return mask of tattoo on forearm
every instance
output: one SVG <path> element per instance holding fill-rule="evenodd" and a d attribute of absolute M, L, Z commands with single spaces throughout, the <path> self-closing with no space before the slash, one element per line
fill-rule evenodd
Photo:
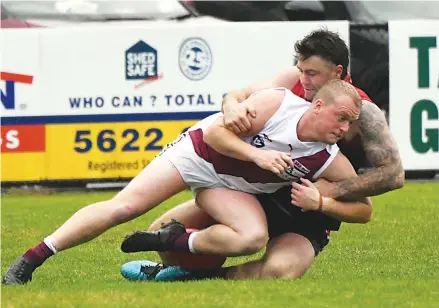
<path fill-rule="evenodd" d="M 338 182 L 336 186 L 336 195 L 340 198 L 358 198 L 377 195 L 402 187 L 404 180 L 404 172 L 395 140 L 391 134 L 384 115 L 380 109 L 375 105 L 366 101 L 362 107 L 359 120 L 359 125 L 360 133 L 364 150 L 369 161 L 374 168 L 358 176 L 357 178 Z"/>

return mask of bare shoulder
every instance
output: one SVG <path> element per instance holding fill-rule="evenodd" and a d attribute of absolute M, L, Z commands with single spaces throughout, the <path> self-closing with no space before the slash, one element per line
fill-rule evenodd
<path fill-rule="evenodd" d="M 385 165 L 400 160 L 399 153 L 395 140 L 390 131 L 384 114 L 378 106 L 368 101 L 363 101 L 360 116 L 358 122 L 358 129 L 361 136 L 363 148 L 371 164 L 375 167 Z"/>
<path fill-rule="evenodd" d="M 251 96 L 245 101 L 243 103 L 252 105 L 257 110 L 264 109 L 262 110 L 266 111 L 273 108 L 277 110 L 282 102 L 285 96 L 285 91 L 281 89 L 265 89 L 255 93 Z"/>
<path fill-rule="evenodd" d="M 251 129 L 245 135 L 252 136 L 256 134 L 263 128 L 265 124 L 276 112 L 280 107 L 284 99 L 286 91 L 279 89 L 265 89 L 252 95 L 246 100 L 241 104 L 245 104 L 253 108 L 256 112 L 256 117 L 247 117 L 251 124 Z"/>
<path fill-rule="evenodd" d="M 362 136 L 369 140 L 369 138 L 376 139 L 382 137 L 381 133 L 384 128 L 388 126 L 386 119 L 383 112 L 381 111 L 379 107 L 372 103 L 368 101 L 363 100 L 363 102 L 358 122 L 358 126 L 359 132 Z"/>

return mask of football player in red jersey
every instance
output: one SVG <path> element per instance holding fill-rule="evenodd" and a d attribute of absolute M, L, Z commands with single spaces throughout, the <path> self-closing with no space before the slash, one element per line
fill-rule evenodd
<path fill-rule="evenodd" d="M 303 276 L 317 255 L 329 241 L 329 231 L 339 229 L 341 221 L 319 212 L 311 211 L 303 212 L 291 204 L 291 188 L 283 188 L 272 194 L 258 196 L 267 217 L 270 239 L 265 254 L 262 259 L 231 267 L 221 269 L 205 276 L 233 279 L 276 278 L 294 279 Z M 338 142 L 341 151 L 350 161 L 356 170 L 367 167 L 367 171 L 352 179 L 331 183 L 320 179 L 315 185 L 323 195 L 338 199 L 351 200 L 382 194 L 403 187 L 405 177 L 398 148 L 389 128 L 383 112 L 375 105 L 365 92 L 357 88 L 363 102 L 359 119 L 350 128 L 344 139 Z M 223 109 L 225 126 L 236 133 L 244 133 L 251 129 L 249 117 L 255 116 L 255 111 L 244 102 L 251 94 L 262 89 L 281 87 L 289 88 L 297 95 L 311 101 L 318 89 L 332 79 L 342 79 L 352 82 L 347 70 L 349 63 L 349 50 L 344 40 L 336 33 L 324 29 L 314 31 L 295 44 L 295 50 L 298 62 L 296 66 L 288 68 L 278 74 L 274 79 L 228 94 L 223 101 Z M 151 225 L 150 230 L 158 230 L 162 223 L 168 222 L 172 217 L 187 226 L 202 229 L 214 224 L 214 220 L 197 207 L 194 200 L 189 201 L 170 210 Z M 159 280 L 187 279 L 192 273 L 174 271 L 170 271 L 168 277 L 165 269 L 158 274 Z M 169 261 L 163 255 L 165 264 Z"/>

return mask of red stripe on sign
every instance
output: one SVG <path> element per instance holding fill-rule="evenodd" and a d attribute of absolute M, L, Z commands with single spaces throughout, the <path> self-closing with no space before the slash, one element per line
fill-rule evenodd
<path fill-rule="evenodd" d="M 45 125 L 1 125 L 1 153 L 37 152 L 45 152 Z"/>
<path fill-rule="evenodd" d="M 135 89 L 139 88 L 147 84 L 151 83 L 160 79 L 163 78 L 163 74 L 160 74 L 160 75 L 149 78 L 136 85 L 135 84 Z"/>
<path fill-rule="evenodd" d="M 5 72 L 0 72 L 0 79 L 2 80 L 9 81 L 13 81 L 21 83 L 32 84 L 33 80 L 33 76 L 29 75 L 18 74 Z"/>

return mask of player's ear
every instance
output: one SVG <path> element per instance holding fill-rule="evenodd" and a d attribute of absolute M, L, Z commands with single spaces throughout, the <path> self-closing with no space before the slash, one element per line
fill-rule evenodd
<path fill-rule="evenodd" d="M 314 102 L 314 112 L 316 115 L 320 113 L 321 109 L 323 108 L 325 103 L 323 99 L 320 98 L 318 99 Z"/>
<path fill-rule="evenodd" d="M 337 78 L 341 78 L 341 76 L 343 72 L 343 66 L 341 65 L 337 65 L 335 68 L 335 73 Z"/>

